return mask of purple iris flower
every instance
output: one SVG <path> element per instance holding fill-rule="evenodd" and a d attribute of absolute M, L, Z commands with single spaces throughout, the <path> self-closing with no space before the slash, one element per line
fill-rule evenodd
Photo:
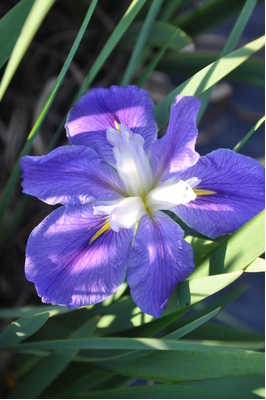
<path fill-rule="evenodd" d="M 21 161 L 23 191 L 49 204 L 63 204 L 42 221 L 32 232 L 28 240 L 26 252 L 26 278 L 35 284 L 36 289 L 43 302 L 66 306 L 71 309 L 100 302 L 114 293 L 126 278 L 134 301 L 143 312 L 159 317 L 176 285 L 194 271 L 193 249 L 184 239 L 184 231 L 164 211 L 171 210 L 189 226 L 211 238 L 233 232 L 264 208 L 264 167 L 255 160 L 226 149 L 220 149 L 202 157 L 194 150 L 197 135 L 196 118 L 200 103 L 197 98 L 177 96 L 171 109 L 169 125 L 166 135 L 157 140 L 157 128 L 154 117 L 154 105 L 145 91 L 134 86 L 118 87 L 113 86 L 108 89 L 92 89 L 79 100 L 69 114 L 66 125 L 67 135 L 71 145 L 60 147 L 45 156 L 38 157 L 24 156 Z"/>

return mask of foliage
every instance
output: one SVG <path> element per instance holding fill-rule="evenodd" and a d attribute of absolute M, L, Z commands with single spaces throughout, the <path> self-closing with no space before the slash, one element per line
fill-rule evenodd
<path fill-rule="evenodd" d="M 264 252 L 264 211 L 233 234 L 215 241 L 189 233 L 186 239 L 194 248 L 196 270 L 187 280 L 179 284 L 161 318 L 157 319 L 143 313 L 133 304 L 126 283 L 110 298 L 100 304 L 71 311 L 59 306 L 40 305 L 33 291 L 26 303 L 35 305 L 20 307 L 21 302 L 12 300 L 0 313 L 4 328 L 0 334 L 0 349 L 9 355 L 1 386 L 3 395 L 12 398 L 229 398 L 264 398 L 264 336 L 242 326 L 238 319 L 226 320 L 225 307 L 243 293 L 246 288 L 225 291 L 218 297 L 213 296 L 245 274 L 265 271 L 264 261 L 260 257 Z M 132 84 L 145 85 L 154 71 L 186 73 L 186 79 L 156 103 L 155 115 L 159 128 L 168 123 L 170 107 L 176 94 L 200 96 L 205 94 L 202 114 L 210 100 L 210 91 L 225 77 L 240 81 L 247 80 L 256 85 L 264 85 L 263 60 L 250 57 L 264 46 L 264 36 L 235 48 L 257 4 L 256 0 L 238 1 L 204 0 L 193 7 L 194 2 L 181 0 L 151 0 L 116 1 L 112 11 L 108 2 L 99 0 L 71 2 L 66 19 L 60 20 L 64 14 L 62 1 L 21 0 L 0 19 L 0 67 L 5 66 L 0 85 L 1 106 L 5 113 L 16 82 L 20 84 L 30 51 L 46 52 L 57 61 L 53 77 L 42 93 L 42 82 L 38 82 L 40 98 L 32 118 L 33 126 L 27 138 L 21 132 L 18 142 L 10 129 L 11 140 L 5 138 L 6 148 L 12 145 L 12 161 L 1 177 L 2 194 L 0 200 L 0 250 L 7 261 L 18 241 L 24 252 L 27 235 L 48 211 L 39 207 L 33 200 L 19 194 L 19 161 L 23 154 L 41 154 L 65 141 L 62 131 L 66 113 L 81 94 L 93 86 L 109 86 L 113 84 Z M 203 51 L 184 52 L 195 40 L 197 35 L 209 29 L 210 15 L 212 25 L 216 26 L 233 14 L 238 18 L 222 53 Z M 70 37 L 72 41 L 67 57 L 64 47 L 64 58 L 40 44 L 51 19 L 51 25 L 58 18 L 62 24 L 69 21 L 72 12 L 74 21 Z M 254 126 L 233 149 L 237 152 L 265 120 L 260 117 Z M 23 260 L 21 255 L 15 263 L 15 271 L 23 271 Z M 52 114 L 53 107 L 62 109 L 60 113 Z M 47 78 L 45 68 L 40 67 L 41 73 Z M 89 55 L 84 65 L 84 53 Z M 21 115 L 16 108 L 16 118 Z M 139 379 L 147 380 L 144 385 Z M 26 132 L 30 121 L 24 127 Z"/>

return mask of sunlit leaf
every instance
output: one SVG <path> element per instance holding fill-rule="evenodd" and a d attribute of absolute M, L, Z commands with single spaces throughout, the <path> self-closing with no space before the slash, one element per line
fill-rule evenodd
<path fill-rule="evenodd" d="M 215 249 L 196 264 L 196 269 L 189 279 L 199 278 L 205 276 L 221 274 L 236 271 L 246 267 L 265 251 L 265 211 L 263 211 L 248 222 L 233 234 L 221 242 Z"/>
<path fill-rule="evenodd" d="M 220 80 L 245 61 L 254 53 L 262 48 L 265 42 L 265 38 L 263 35 L 262 37 L 253 41 L 233 52 L 209 65 L 200 71 L 180 85 L 170 93 L 159 103 L 155 106 L 155 118 L 159 127 L 163 126 L 169 119 L 170 108 L 173 101 L 177 94 L 198 96 Z"/>
<path fill-rule="evenodd" d="M 75 349 L 56 350 L 49 356 L 39 363 L 18 385 L 12 392 L 11 397 L 14 398 L 37 398 L 57 377 L 66 367 L 79 351 Z M 95 328 L 97 323 L 98 318 L 90 320 L 77 330 L 73 331 L 69 338 L 75 339 L 80 338 L 89 337 Z"/>
<path fill-rule="evenodd" d="M 0 83 L 0 102 L 17 68 L 19 64 L 31 42 L 43 20 L 49 10 L 52 6 L 55 0 L 35 0 L 35 1 L 28 15 L 19 37 L 14 47 L 2 79 Z"/>
<path fill-rule="evenodd" d="M 2 193 L 0 200 L 0 227 L 3 223 L 3 219 L 5 215 L 5 212 L 9 205 L 10 199 L 11 197 L 20 174 L 20 168 L 19 166 L 21 157 L 29 152 L 32 144 L 33 140 L 38 132 L 45 117 L 48 111 L 51 106 L 57 92 L 64 78 L 72 60 L 76 52 L 85 31 L 89 22 L 95 7 L 97 3 L 97 0 L 93 0 L 87 12 L 81 27 L 78 33 L 73 45 L 63 66 L 54 86 L 44 107 L 33 127 L 22 150 L 13 170 L 5 187 Z M 47 0 L 47 5 L 54 0 L 49 0 L 49 3 Z M 42 2 L 42 4 L 46 4 L 46 2 Z"/>
<path fill-rule="evenodd" d="M 84 398 L 115 399 L 155 399 L 159 398 L 163 399 L 170 398 L 175 399 L 179 398 L 186 399 L 208 399 L 229 398 L 233 399 L 240 398 L 255 398 L 254 393 L 256 393 L 257 388 L 263 387 L 264 383 L 264 377 L 243 377 L 222 379 L 218 379 L 187 382 L 183 382 L 176 384 L 167 384 L 143 386 L 116 390 L 107 390 L 84 395 Z"/>
<path fill-rule="evenodd" d="M 0 348 L 3 349 L 20 342 L 26 339 L 40 329 L 50 316 L 49 312 L 45 312 L 43 313 L 37 314 L 33 316 L 19 319 L 11 323 L 4 331 L 0 333 Z"/>
<path fill-rule="evenodd" d="M 1 18 L 0 23 L 0 68 L 3 66 L 10 56 L 25 21 L 34 2 L 34 0 L 22 0 L 12 8 L 6 15 Z"/>
<path fill-rule="evenodd" d="M 129 84 L 137 65 L 138 60 L 144 48 L 149 34 L 153 25 L 153 23 L 162 5 L 163 1 L 161 0 L 153 0 L 150 7 L 144 22 L 140 30 L 136 43 L 132 52 L 128 63 L 121 82 L 122 86 Z"/>

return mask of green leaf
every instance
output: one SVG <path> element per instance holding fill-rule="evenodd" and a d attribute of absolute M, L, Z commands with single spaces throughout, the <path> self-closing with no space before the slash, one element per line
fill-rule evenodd
<path fill-rule="evenodd" d="M 20 33 L 25 21 L 34 2 L 34 0 L 22 0 L 12 8 L 6 15 L 1 18 L 0 23 L 0 69 L 9 58 L 15 45 L 17 39 Z"/>
<path fill-rule="evenodd" d="M 39 365 L 35 366 L 33 371 L 30 372 L 16 387 L 11 394 L 11 398 L 37 398 L 57 377 L 67 366 L 79 351 L 75 349 L 71 350 L 61 350 L 56 351 L 39 363 Z M 94 318 L 86 323 L 80 328 L 71 334 L 69 338 L 80 338 L 89 337 L 95 328 L 98 320 L 98 318 Z"/>
<path fill-rule="evenodd" d="M 33 316 L 19 319 L 11 323 L 4 331 L 0 333 L 0 349 L 4 349 L 26 339 L 40 329 L 50 316 L 50 312 L 45 312 Z"/>
<path fill-rule="evenodd" d="M 142 86 L 150 74 L 156 67 L 157 65 L 164 55 L 166 51 L 171 45 L 175 40 L 175 48 L 178 50 L 184 47 L 185 46 L 184 41 L 185 38 L 186 40 L 186 44 L 188 44 L 190 40 L 190 38 L 182 31 L 178 28 L 177 27 L 168 40 L 163 44 L 162 45 L 160 49 L 157 53 L 150 61 L 144 70 L 137 82 L 137 86 Z M 165 27 L 164 25 L 163 29 L 162 36 L 167 36 L 167 32 L 166 28 L 169 26 Z"/>
<path fill-rule="evenodd" d="M 178 286 L 177 290 L 172 294 L 167 307 L 165 311 L 163 311 L 163 316 L 166 316 L 182 310 L 187 310 L 191 304 L 194 304 L 232 283 L 236 279 L 242 274 L 242 271 L 233 273 L 188 281 L 181 282 Z M 155 320 L 153 317 L 143 314 L 133 302 L 131 297 L 123 297 L 120 301 L 108 307 L 106 311 L 107 315 L 103 316 L 100 320 L 94 333 L 94 337 L 111 334 L 129 329 L 135 326 L 139 326 L 151 321 Z M 95 309 L 90 310 L 95 312 Z"/>
<path fill-rule="evenodd" d="M 220 307 L 200 318 L 195 320 L 187 325 L 186 325 L 179 329 L 163 337 L 165 338 L 164 339 L 170 340 L 168 339 L 175 340 L 179 339 L 182 337 L 192 332 L 215 316 L 221 309 L 221 307 Z"/>
<path fill-rule="evenodd" d="M 215 249 L 196 264 L 196 268 L 192 275 L 188 278 L 191 280 L 205 276 L 221 274 L 240 270 L 246 267 L 265 251 L 265 210 L 259 214 L 240 228 L 240 229 L 220 243 Z"/>
<path fill-rule="evenodd" d="M 161 11 L 159 17 L 160 20 L 164 21 L 168 21 L 173 15 L 177 13 L 178 10 L 182 4 L 182 0 L 170 0 L 172 1 L 165 2 L 164 6 Z"/>
<path fill-rule="evenodd" d="M 243 342 L 247 343 L 248 342 L 263 342 L 265 338 L 263 334 L 260 334 L 248 331 L 236 329 L 220 325 L 210 322 L 208 322 L 194 330 L 192 335 L 188 334 L 188 338 L 193 336 L 194 339 L 209 340 L 219 341 L 223 341 L 224 343 L 228 341 L 235 342 L 239 341 L 239 343 Z"/>
<path fill-rule="evenodd" d="M 35 1 L 31 9 L 23 26 L 22 30 L 18 39 L 14 47 L 11 55 L 0 84 L 0 102 L 19 64 L 32 40 L 35 35 L 45 16 L 49 10 L 52 6 L 55 0 L 35 0 Z"/>
<path fill-rule="evenodd" d="M 20 174 L 20 160 L 22 156 L 28 153 L 31 147 L 33 140 L 37 134 L 48 111 L 61 84 L 73 58 L 89 22 L 95 7 L 97 3 L 97 0 L 93 0 L 87 12 L 81 27 L 65 62 L 62 68 L 54 86 L 48 99 L 43 109 L 33 127 L 30 133 L 17 161 L 10 177 L 2 193 L 0 200 L 0 227 L 3 223 L 3 219 L 6 211 L 9 205 L 11 197 Z M 50 4 L 51 0 L 48 1 L 41 4 Z M 34 10 L 34 16 L 36 11 Z"/>
<path fill-rule="evenodd" d="M 214 51 L 210 52 L 198 50 L 194 52 L 186 52 L 178 54 L 170 52 L 163 57 L 156 69 L 171 75 L 188 77 L 195 74 L 200 70 L 212 63 L 220 59 L 220 53 Z M 264 59 L 256 57 L 249 59 L 244 63 L 233 70 L 226 76 L 226 80 L 231 81 L 237 81 L 264 86 L 265 82 L 264 69 L 265 71 L 265 63 Z"/>
<path fill-rule="evenodd" d="M 246 0 L 245 4 L 228 38 L 219 58 L 223 57 L 234 50 L 246 26 L 257 3 L 257 0 Z M 204 93 L 201 97 L 201 107 L 198 114 L 197 119 L 198 124 L 201 118 L 205 111 L 209 102 L 214 86 L 213 86 Z"/>
<path fill-rule="evenodd" d="M 89 72 L 75 97 L 75 101 L 84 93 L 95 77 L 121 38 L 140 10 L 143 6 L 147 0 L 133 0 L 123 17 L 119 22 L 108 40 L 104 46 Z"/>
<path fill-rule="evenodd" d="M 119 389 L 120 390 L 106 390 L 99 392 L 94 392 L 84 395 L 84 398 L 89 398 L 102 399 L 106 398 L 111 399 L 155 399 L 159 398 L 164 399 L 218 399 L 229 398 L 233 399 L 242 398 L 260 398 L 265 396 L 256 396 L 256 390 L 259 388 L 264 387 L 264 381 L 263 377 L 252 377 L 243 377 L 223 379 L 206 380 L 187 382 L 181 382 L 177 384 L 166 384 Z"/>
<path fill-rule="evenodd" d="M 224 347 L 214 346 L 205 346 L 198 343 L 192 350 L 192 342 L 190 342 L 190 349 L 182 347 L 184 342 L 179 341 L 175 344 L 180 346 L 179 351 L 155 351 L 148 354 L 140 355 L 133 358 L 129 357 L 120 358 L 115 360 L 97 361 L 94 364 L 124 375 L 163 382 L 196 381 L 200 380 L 230 378 L 237 377 L 264 376 L 264 368 L 265 358 L 263 353 L 249 351 L 231 348 L 225 351 Z"/>
<path fill-rule="evenodd" d="M 185 240 L 192 245 L 193 249 L 194 257 L 194 261 L 197 262 L 205 255 L 210 253 L 210 251 L 217 247 L 218 243 L 211 240 L 205 239 L 200 238 L 192 236 L 187 236 L 186 235 Z"/>
<path fill-rule="evenodd" d="M 162 5 L 163 0 L 153 0 L 150 7 L 145 20 L 139 33 L 136 43 L 132 52 L 127 66 L 120 85 L 124 86 L 130 83 L 132 77 L 136 68 L 137 62 L 140 57 L 143 50 L 145 46 L 147 39 L 152 27 L 154 21 Z"/>
<path fill-rule="evenodd" d="M 174 50 L 180 50 L 191 42 L 191 38 L 183 31 L 172 24 L 160 21 L 155 21 L 148 35 L 147 42 L 148 45 L 154 47 L 158 47 L 160 48 L 165 45 L 166 42 L 170 41 L 168 48 Z M 121 44 L 133 44 L 137 39 L 139 32 L 143 26 L 143 22 L 135 22 L 126 32 L 121 40 Z"/>
<path fill-rule="evenodd" d="M 264 36 L 244 46 L 222 58 L 209 65 L 200 71 L 180 85 L 170 93 L 159 103 L 155 106 L 155 118 L 160 129 L 169 119 L 170 107 L 176 95 L 178 94 L 198 96 L 220 80 L 230 72 L 241 64 L 246 60 L 254 53 L 262 48 L 265 42 L 265 38 Z"/>
<path fill-rule="evenodd" d="M 12 349 L 18 351 L 23 351 L 36 349 L 39 350 L 62 350 L 75 349 L 98 350 L 138 350 L 166 352 L 178 351 L 191 352 L 195 351 L 200 352 L 214 352 L 218 351 L 222 353 L 228 351 L 241 352 L 242 350 L 236 348 L 232 350 L 233 345 L 228 344 L 224 345 L 208 345 L 196 342 L 188 341 L 178 341 L 149 338 L 127 338 L 119 337 L 111 338 L 107 337 L 108 338 L 77 339 L 52 340 L 48 341 L 35 341 L 30 343 L 18 344 L 12 346 Z"/>
<path fill-rule="evenodd" d="M 13 319 L 25 317 L 30 317 L 40 313 L 49 312 L 50 316 L 50 317 L 56 315 L 68 312 L 70 312 L 71 311 L 66 308 L 68 307 L 54 306 L 48 306 L 42 305 L 44 306 L 35 306 L 37 307 L 27 306 L 19 308 L 4 308 L 0 309 L 0 319 Z"/>
<path fill-rule="evenodd" d="M 265 272 L 265 259 L 259 258 L 258 258 L 250 264 L 244 271 L 244 272 L 253 273 L 261 272 Z"/>
<path fill-rule="evenodd" d="M 183 13 L 176 19 L 172 22 L 177 26 L 178 26 L 192 36 L 208 30 L 212 27 L 216 26 L 226 20 L 231 16 L 239 12 L 243 6 L 244 2 L 243 0 L 211 0 L 198 3 L 197 6 L 190 9 L 187 12 Z"/>
<path fill-rule="evenodd" d="M 194 304 L 217 292 L 227 286 L 238 278 L 242 274 L 242 270 L 232 274 L 226 274 L 219 276 L 214 276 L 196 280 L 180 282 L 176 289 L 171 296 L 166 309 L 162 313 L 162 318 L 178 312 L 182 315 L 186 311 Z M 135 304 L 130 296 L 124 296 L 121 300 L 108 308 L 105 315 L 101 312 L 102 317 L 98 324 L 93 336 L 96 337 L 105 336 L 130 329 L 155 321 L 155 323 L 160 325 L 160 319 L 156 319 L 150 315 L 144 314 L 141 311 Z M 176 320 L 176 315 L 174 315 L 172 319 Z M 92 311 L 96 312 L 96 308 Z M 160 326 L 162 329 L 164 326 Z"/>
<path fill-rule="evenodd" d="M 247 141 L 253 134 L 262 124 L 265 120 L 265 116 L 263 116 L 253 127 L 244 137 L 233 149 L 236 152 L 238 152 L 240 149 Z"/>

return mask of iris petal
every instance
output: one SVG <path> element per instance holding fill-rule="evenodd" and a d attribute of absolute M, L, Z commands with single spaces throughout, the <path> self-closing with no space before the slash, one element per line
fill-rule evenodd
<path fill-rule="evenodd" d="M 61 207 L 54 211 L 47 217 L 34 229 L 29 238 L 26 251 L 26 261 L 25 270 L 27 279 L 35 284 L 36 289 L 43 302 L 60 305 L 65 305 L 69 308 L 75 308 L 100 302 L 114 293 L 123 282 L 126 274 L 126 262 L 133 237 L 134 229 L 122 229 L 117 233 L 110 229 L 104 232 L 91 243 L 90 242 L 93 237 L 106 223 L 106 216 L 93 216 L 93 205 L 86 205 L 78 207 Z"/>
<path fill-rule="evenodd" d="M 23 192 L 37 197 L 41 200 L 49 204 L 70 204 L 75 205 L 87 203 L 93 199 L 102 200 L 115 200 L 123 197 L 124 189 L 123 183 L 114 169 L 103 161 L 93 150 L 82 146 L 65 146 L 57 149 L 44 156 L 26 156 L 22 158 L 21 163 Z"/>
<path fill-rule="evenodd" d="M 196 118 L 200 105 L 199 99 L 192 97 L 177 96 L 171 108 L 169 124 L 167 131 L 164 137 L 158 140 L 152 145 L 151 152 L 151 165 L 156 182 L 162 182 L 173 177 L 177 173 L 185 170 L 196 163 L 199 157 L 198 153 L 195 150 L 195 144 L 198 132 L 196 125 Z"/>
<path fill-rule="evenodd" d="M 67 120 L 66 127 L 68 137 L 71 143 L 77 145 L 84 145 L 92 148 L 111 165 L 115 165 L 114 157 L 111 145 L 106 138 L 106 131 L 109 127 L 116 129 L 117 124 L 122 124 L 128 127 L 132 131 L 141 135 L 145 139 L 144 150 L 148 153 L 152 144 L 157 136 L 157 128 L 153 114 L 154 106 L 146 91 L 142 90 L 135 86 L 130 86 L 120 87 L 112 86 L 108 89 L 99 88 L 91 90 L 81 97 L 74 107 L 69 113 Z"/>
<path fill-rule="evenodd" d="M 143 312 L 159 318 L 163 309 L 165 309 L 169 298 L 178 283 L 186 278 L 192 273 L 194 268 L 193 253 L 192 247 L 183 240 L 184 233 L 180 227 L 168 216 L 162 212 L 158 211 L 152 217 L 144 216 L 140 221 L 136 235 L 131 249 L 129 254 L 127 280 L 133 300 Z"/>
<path fill-rule="evenodd" d="M 185 205 L 180 205 L 175 208 L 176 214 L 189 226 L 208 237 L 215 238 L 221 235 L 233 232 L 265 208 L 265 169 L 259 162 L 249 157 L 239 154 L 227 149 L 220 149 L 200 158 L 196 165 L 195 165 L 180 175 L 180 179 L 188 179 L 192 177 L 200 178 L 200 182 L 196 188 L 215 192 L 215 194 L 201 195 L 196 197 L 196 199 Z"/>

